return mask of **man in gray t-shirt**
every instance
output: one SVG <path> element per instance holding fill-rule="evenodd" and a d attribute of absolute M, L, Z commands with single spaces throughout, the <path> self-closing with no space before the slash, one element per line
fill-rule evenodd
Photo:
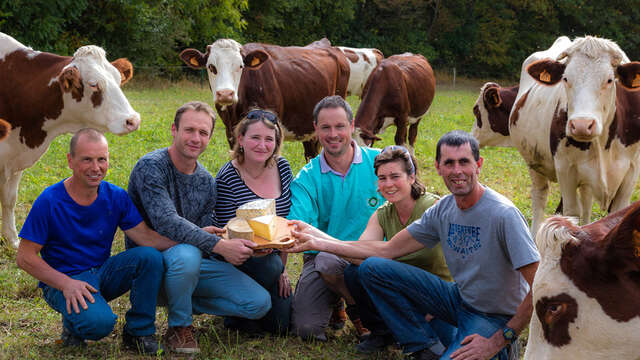
<path fill-rule="evenodd" d="M 479 155 L 478 141 L 466 132 L 453 131 L 446 134 L 438 141 L 435 167 L 451 193 L 425 212 L 421 218 L 401 231 L 388 242 L 365 241 L 349 242 L 338 241 L 307 224 L 297 221 L 293 234 L 297 239 L 297 244 L 290 252 L 317 250 L 354 258 L 366 259 L 359 268 L 360 279 L 383 319 L 405 352 L 411 353 L 414 359 L 507 359 L 507 347 L 527 325 L 532 313 L 532 305 L 530 289 L 540 257 L 521 213 L 509 200 L 479 182 L 478 177 L 483 160 Z M 434 246 L 441 242 L 445 258 L 455 282 L 447 282 L 426 271 L 391 260 L 427 246 Z M 447 348 L 444 352 L 426 339 L 424 332 L 430 315 L 457 326 L 457 333 L 453 339 L 440 339 Z"/>

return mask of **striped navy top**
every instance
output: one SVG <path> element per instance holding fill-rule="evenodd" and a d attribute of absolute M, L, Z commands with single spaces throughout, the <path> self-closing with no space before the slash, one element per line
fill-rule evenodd
<path fill-rule="evenodd" d="M 214 215 L 214 226 L 221 228 L 225 226 L 229 220 L 236 216 L 236 209 L 240 206 L 250 201 L 256 200 L 261 198 L 256 194 L 244 183 L 237 170 L 229 160 L 218 172 L 215 179 L 215 184 L 217 192 L 217 196 Z M 291 199 L 290 184 L 293 178 L 292 171 L 288 162 L 284 157 L 280 157 L 277 162 L 278 171 L 280 176 L 281 184 L 281 195 L 276 200 L 276 215 L 284 217 L 288 215 L 291 204 Z"/>

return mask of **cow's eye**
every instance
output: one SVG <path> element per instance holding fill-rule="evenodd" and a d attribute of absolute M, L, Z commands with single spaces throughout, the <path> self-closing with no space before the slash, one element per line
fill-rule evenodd
<path fill-rule="evenodd" d="M 565 77 L 563 77 L 563 81 L 566 82 L 568 82 L 568 79 Z"/>
<path fill-rule="evenodd" d="M 613 79 L 608 79 L 607 83 L 609 84 L 613 82 Z"/>
<path fill-rule="evenodd" d="M 211 64 L 208 67 L 212 74 L 217 75 L 217 70 L 215 66 Z"/>
<path fill-rule="evenodd" d="M 99 87 L 97 81 L 93 80 L 94 81 L 88 81 L 88 86 L 94 91 L 98 91 L 99 89 Z"/>

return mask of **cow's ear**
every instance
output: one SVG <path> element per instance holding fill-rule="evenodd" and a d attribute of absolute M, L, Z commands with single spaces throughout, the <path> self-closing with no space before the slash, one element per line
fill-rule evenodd
<path fill-rule="evenodd" d="M 640 202 L 637 202 L 629 207 L 618 225 L 610 231 L 604 239 L 604 243 L 607 248 L 607 258 L 614 264 L 614 267 L 619 269 L 623 272 L 640 272 Z"/>
<path fill-rule="evenodd" d="M 618 76 L 619 82 L 623 87 L 629 90 L 635 91 L 640 90 L 640 62 L 631 62 L 626 64 L 618 66 L 616 70 Z"/>
<path fill-rule="evenodd" d="M 83 94 L 84 88 L 81 76 L 78 70 L 75 66 L 71 66 L 62 70 L 58 77 L 58 81 L 61 89 L 64 92 L 71 92 L 72 97 L 77 101 L 81 101 Z"/>
<path fill-rule="evenodd" d="M 2 119 L 0 119 L 0 141 L 4 140 L 9 134 L 10 130 L 11 130 L 11 126 L 9 123 Z"/>
<path fill-rule="evenodd" d="M 495 108 L 499 107 L 502 103 L 502 100 L 499 92 L 499 88 L 497 87 L 492 86 L 485 89 L 483 96 L 485 104 Z"/>
<path fill-rule="evenodd" d="M 559 82 L 562 78 L 566 65 L 562 63 L 548 59 L 539 60 L 534 62 L 527 67 L 527 72 L 538 82 L 547 85 L 553 85 Z"/>
<path fill-rule="evenodd" d="M 121 86 L 128 82 L 133 76 L 133 65 L 128 59 L 124 58 L 120 58 L 110 63 L 120 72 L 121 78 Z"/>
<path fill-rule="evenodd" d="M 246 66 L 253 69 L 257 69 L 269 59 L 269 55 L 265 52 L 261 50 L 255 50 L 246 55 L 243 60 L 245 65 Z"/>
<path fill-rule="evenodd" d="M 189 48 L 182 51 L 179 56 L 186 65 L 194 69 L 201 69 L 206 67 L 207 56 L 196 49 Z"/>

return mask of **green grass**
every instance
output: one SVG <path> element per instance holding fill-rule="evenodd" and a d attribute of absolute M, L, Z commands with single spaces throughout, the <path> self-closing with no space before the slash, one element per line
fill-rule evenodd
<path fill-rule="evenodd" d="M 15 250 L 2 246 L 0 252 L 0 359 L 55 359 L 138 358 L 132 354 L 121 349 L 120 340 L 124 315 L 128 307 L 128 297 L 122 297 L 110 303 L 120 318 L 115 333 L 99 342 L 90 342 L 86 350 L 69 350 L 56 343 L 61 331 L 60 315 L 51 310 L 42 299 L 35 280 L 15 266 Z M 151 88 L 135 81 L 124 90 L 132 105 L 142 115 L 142 125 L 138 131 L 123 137 L 107 134 L 110 146 L 110 169 L 106 180 L 126 188 L 130 171 L 139 157 L 152 150 L 169 145 L 171 141 L 170 128 L 175 110 L 183 103 L 192 100 L 213 101 L 209 87 L 185 82 L 176 84 L 155 84 Z M 350 327 L 330 339 L 328 344 L 303 342 L 294 336 L 282 337 L 249 338 L 223 328 L 220 317 L 202 315 L 194 317 L 202 351 L 196 358 L 209 359 L 345 359 L 372 358 L 357 355 L 353 348 L 356 338 Z M 481 82 L 476 81 L 459 81 L 455 89 L 450 85 L 439 85 L 434 102 L 428 114 L 421 122 L 416 151 L 419 162 L 420 174 L 429 191 L 442 195 L 446 194 L 447 190 L 433 167 L 435 144 L 441 135 L 452 129 L 470 130 L 473 120 L 472 110 Z M 486 148 L 480 151 L 485 160 L 480 177 L 482 182 L 507 196 L 519 207 L 529 221 L 531 217 L 529 190 L 530 183 L 524 162 L 514 149 Z M 44 188 L 70 175 L 65 156 L 70 134 L 57 138 L 39 162 L 24 173 L 20 186 L 16 218 L 19 229 L 34 200 Z M 211 144 L 201 158 L 202 164 L 214 174 L 228 159 L 228 147 L 222 123 L 218 120 Z M 285 142 L 282 153 L 290 162 L 295 174 L 305 164 L 301 143 Z M 301 256 L 292 255 L 286 266 L 295 284 L 302 265 Z M 559 201 L 558 189 L 554 184 L 546 211 L 550 215 Z M 165 310 L 159 307 L 157 319 L 158 334 L 162 334 L 167 327 Z M 391 128 L 381 136 L 383 140 L 374 146 L 381 147 L 392 143 L 395 129 Z M 122 233 L 119 232 L 114 243 L 114 253 L 124 249 Z M 397 350 L 377 355 L 379 359 L 402 358 Z M 349 98 L 355 112 L 359 99 Z M 595 217 L 602 216 L 602 212 L 594 204 Z M 636 189 L 633 200 L 639 197 Z"/>

